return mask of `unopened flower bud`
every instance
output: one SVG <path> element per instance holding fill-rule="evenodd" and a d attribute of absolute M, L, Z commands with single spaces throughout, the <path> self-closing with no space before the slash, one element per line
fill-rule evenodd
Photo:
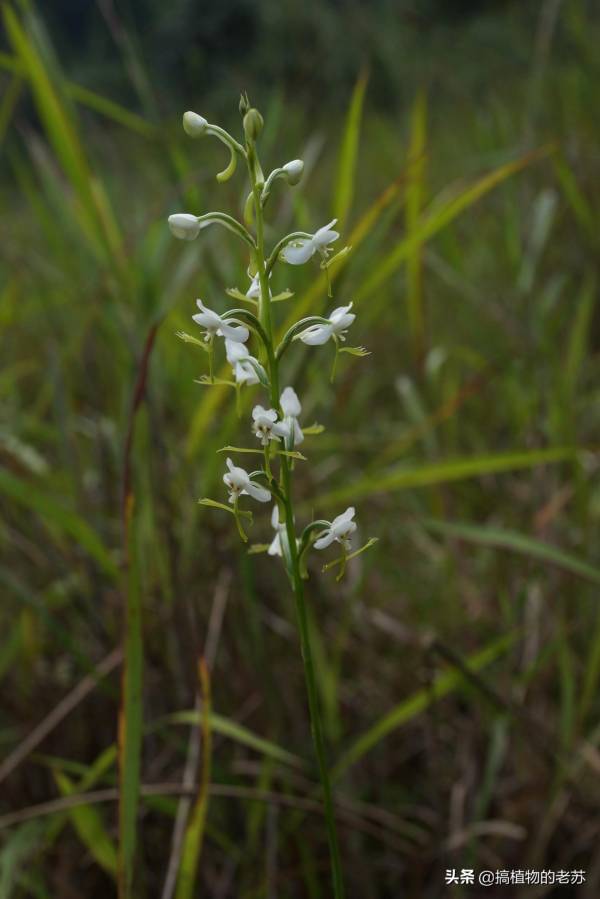
<path fill-rule="evenodd" d="M 239 108 L 240 113 L 243 117 L 250 108 L 250 103 L 247 95 L 245 92 L 240 95 Z"/>
<path fill-rule="evenodd" d="M 257 109 L 251 108 L 245 113 L 243 121 L 244 131 L 248 141 L 255 142 L 259 136 L 263 128 L 264 122 L 263 117 Z"/>
<path fill-rule="evenodd" d="M 195 215 L 184 213 L 170 215 L 168 219 L 168 223 L 171 231 L 176 238 L 186 240 L 192 240 L 196 238 L 200 232 L 201 227 Z"/>
<path fill-rule="evenodd" d="M 282 167 L 284 172 L 285 172 L 288 183 L 292 186 L 298 184 L 302 176 L 304 165 L 303 161 L 298 158 L 287 163 Z"/>
<path fill-rule="evenodd" d="M 207 120 L 203 117 L 192 111 L 186 111 L 183 117 L 183 127 L 185 131 L 190 137 L 195 138 L 202 136 L 205 132 L 208 124 Z"/>

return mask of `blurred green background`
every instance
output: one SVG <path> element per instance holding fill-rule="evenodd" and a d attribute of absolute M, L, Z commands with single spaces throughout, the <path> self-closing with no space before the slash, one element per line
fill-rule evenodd
<path fill-rule="evenodd" d="M 206 357 L 174 336 L 191 329 L 196 297 L 223 311 L 228 287 L 247 288 L 247 258 L 225 232 L 207 231 L 192 245 L 176 242 L 165 224 L 170 212 L 221 209 L 241 218 L 247 186 L 241 173 L 222 186 L 213 177 L 227 162 L 215 141 L 190 141 L 181 129 L 181 113 L 190 108 L 239 135 L 238 93 L 245 89 L 266 118 L 260 154 L 267 171 L 299 155 L 307 165 L 300 187 L 275 194 L 269 210 L 269 245 L 289 230 L 314 230 L 335 216 L 352 253 L 336 271 L 331 301 L 318 266 L 278 267 L 273 280 L 296 295 L 277 310 L 277 323 L 355 300 L 351 342 L 368 346 L 368 358 L 343 357 L 332 386 L 328 349 L 295 348 L 287 370 L 303 401 L 303 421 L 324 423 L 326 432 L 305 442 L 310 462 L 296 466 L 300 523 L 356 505 L 361 538 L 380 537 L 376 546 L 354 562 L 340 585 L 313 559 L 308 589 L 328 750 L 336 782 L 343 860 L 350 898 L 479 896 L 478 887 L 445 885 L 445 869 L 587 869 L 587 885 L 530 887 L 524 896 L 597 896 L 600 890 L 598 791 L 600 678 L 598 432 L 600 421 L 598 300 L 600 11 L 591 0 L 523 2 L 322 2 L 55 2 L 4 3 L 0 63 L 0 350 L 0 691 L 0 898 L 116 896 L 119 673 L 125 613 L 141 603 L 143 690 L 127 725 L 143 734 L 134 896 L 167 898 L 180 786 L 197 746 L 196 663 L 203 652 L 211 667 L 213 748 L 210 799 L 196 895 L 216 897 L 329 897 L 327 842 L 319 805 L 292 600 L 278 561 L 245 552 L 225 515 L 197 507 L 200 495 L 224 500 L 222 445 L 249 445 L 248 411 L 260 394 L 251 388 L 240 422 L 230 391 L 198 385 Z M 129 562 L 123 535 L 123 482 L 134 491 Z M 256 512 L 252 540 L 271 540 L 268 516 Z M 69 804 L 68 795 L 101 790 L 103 801 Z M 133 670 L 140 646 L 124 644 Z M 518 887 L 498 887 L 498 895 L 521 895 Z"/>

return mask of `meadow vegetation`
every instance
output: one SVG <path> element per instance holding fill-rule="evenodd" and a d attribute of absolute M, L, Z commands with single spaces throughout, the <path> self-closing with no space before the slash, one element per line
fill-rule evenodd
<path fill-rule="evenodd" d="M 278 269 L 275 288 L 295 292 L 277 311 L 276 327 L 353 300 L 369 360 L 343 357 L 334 384 L 325 383 L 307 346 L 293 348 L 293 371 L 303 380 L 303 416 L 326 427 L 310 446 L 312 466 L 296 471 L 298 515 L 327 519 L 360 502 L 360 537 L 378 535 L 379 543 L 350 564 L 343 582 L 313 560 L 307 596 L 348 895 L 363 898 L 465 896 L 469 889 L 444 887 L 444 870 L 451 867 L 588 869 L 587 897 L 599 894 L 598 815 L 600 637 L 598 292 L 600 23 L 590 3 L 541 4 L 531 32 L 514 26 L 512 52 L 527 63 L 494 84 L 466 62 L 447 92 L 415 77 L 404 86 L 401 108 L 378 104 L 368 67 L 354 70 L 352 89 L 336 95 L 335 109 L 299 102 L 287 85 L 251 97 L 265 117 L 260 157 L 274 166 L 300 155 L 306 162 L 302 188 L 273 196 L 271 214 L 279 229 L 311 231 L 333 218 L 351 252 L 332 270 L 334 304 L 319 268 Z M 172 896 L 180 859 L 198 868 L 199 895 L 219 897 L 329 897 L 327 841 L 313 757 L 292 599 L 280 568 L 241 545 L 229 522 L 196 503 L 203 495 L 223 498 L 223 446 L 246 440 L 249 398 L 241 422 L 227 388 L 201 386 L 206 356 L 174 335 L 191 329 L 196 296 L 225 310 L 223 286 L 247 288 L 246 254 L 212 228 L 188 246 L 172 241 L 166 216 L 183 209 L 244 209 L 244 179 L 215 183 L 221 149 L 187 140 L 180 126 L 181 98 L 174 89 L 168 116 L 84 87 L 63 70 L 43 22 L 29 5 L 4 3 L 0 75 L 1 196 L 0 291 L 0 624 L 0 898 L 81 896 Z M 215 121 L 211 93 L 200 88 L 187 105 Z M 185 813 L 195 807 L 200 839 L 185 839 Z M 254 525 L 252 542 L 271 541 L 268 521 Z"/>

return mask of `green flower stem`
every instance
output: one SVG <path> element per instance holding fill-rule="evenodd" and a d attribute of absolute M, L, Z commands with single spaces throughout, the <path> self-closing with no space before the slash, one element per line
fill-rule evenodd
<path fill-rule="evenodd" d="M 345 894 L 333 803 L 333 799 L 329 769 L 326 757 L 318 694 L 303 583 L 301 576 L 294 524 L 289 463 L 286 457 L 282 457 L 282 471 L 285 500 L 285 510 L 286 530 L 290 551 L 291 568 L 297 616 L 300 634 L 301 647 L 311 723 L 311 730 L 323 793 L 323 798 L 331 861 L 334 899 L 343 899 Z"/>
<path fill-rule="evenodd" d="M 270 445 L 266 444 L 264 448 L 265 470 L 269 481 L 271 480 L 272 476 L 270 465 Z"/>
<path fill-rule="evenodd" d="M 285 512 L 285 523 L 290 555 L 290 572 L 294 592 L 313 741 L 321 782 L 330 855 L 334 899 L 344 899 L 345 894 L 333 803 L 331 783 L 325 749 L 312 647 L 295 531 L 291 485 L 290 459 L 282 455 L 280 461 L 282 499 Z M 279 363 L 274 350 L 267 265 L 265 259 L 263 209 L 261 203 L 261 187 L 257 184 L 253 162 L 256 151 L 254 147 L 248 147 L 247 158 L 253 197 L 256 228 L 256 249 L 254 254 L 260 286 L 258 317 L 267 339 L 265 348 L 270 379 L 271 405 L 281 413 L 279 398 Z M 273 255 L 273 263 L 277 257 Z"/>
<path fill-rule="evenodd" d="M 209 361 L 209 372 L 210 382 L 214 384 L 214 371 L 213 367 L 214 353 L 214 342 L 212 336 L 209 341 L 209 347 L 208 351 Z"/>

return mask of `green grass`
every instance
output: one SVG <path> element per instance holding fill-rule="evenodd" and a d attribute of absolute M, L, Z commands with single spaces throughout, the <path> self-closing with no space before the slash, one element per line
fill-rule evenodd
<path fill-rule="evenodd" d="M 379 541 L 350 563 L 344 582 L 322 568 L 333 556 L 313 559 L 308 600 L 326 737 L 334 777 L 348 897 L 443 896 L 445 867 L 578 868 L 593 868 L 600 673 L 599 528 L 598 186 L 597 24 L 584 2 L 573 2 L 558 18 L 561 55 L 550 55 L 534 90 L 521 73 L 494 85 L 480 72 L 482 95 L 473 101 L 456 86 L 471 84 L 468 63 L 440 93 L 415 80 L 401 119 L 374 110 L 368 71 L 356 69 L 356 88 L 332 109 L 304 110 L 277 92 L 253 99 L 266 117 L 261 156 L 276 165 L 301 155 L 307 162 L 306 178 L 293 193 L 274 192 L 272 213 L 281 228 L 314 230 L 337 214 L 351 252 L 332 268 L 333 299 L 318 268 L 276 268 L 273 286 L 296 294 L 273 309 L 280 335 L 298 318 L 354 300 L 357 317 L 350 338 L 372 352 L 366 359 L 341 356 L 334 385 L 324 380 L 332 361 L 327 352 L 294 344 L 285 359 L 290 383 L 303 383 L 303 421 L 324 424 L 324 433 L 307 437 L 295 469 L 302 522 L 357 505 L 360 544 L 373 534 Z M 243 397 L 240 422 L 230 388 L 196 384 L 206 365 L 205 354 L 175 336 L 191 329 L 196 296 L 224 310 L 226 287 L 246 288 L 246 256 L 223 230 L 208 228 L 193 245 L 173 242 L 165 223 L 170 212 L 244 208 L 244 177 L 216 184 L 222 148 L 188 141 L 179 126 L 180 98 L 166 118 L 158 108 L 142 116 L 65 74 L 33 9 L 5 4 L 0 73 L 0 149 L 4 166 L 0 201 L 8 224 L 0 246 L 0 586 L 0 739 L 6 760 L 95 666 L 122 642 L 126 651 L 123 685 L 117 672 L 100 681 L 0 783 L 0 817 L 24 810 L 23 818 L 0 830 L 0 897 L 83 895 L 162 896 L 191 728 L 200 728 L 210 748 L 193 791 L 178 895 L 194 874 L 208 896 L 226 874 L 235 897 L 327 896 L 327 847 L 293 625 L 294 609 L 275 561 L 242 548 L 230 520 L 196 503 L 204 495 L 225 501 L 222 447 L 248 443 L 247 413 L 258 394 Z M 220 634 L 204 709 L 195 709 L 197 666 L 209 631 Z M 271 541 L 268 516 L 255 511 L 251 543 Z M 515 52 L 530 53 L 532 36 L 515 30 Z M 193 107 L 212 119 L 211 97 L 201 94 Z M 55 799 L 64 804 L 43 814 L 27 809 Z M 105 801 L 68 800 L 102 790 Z"/>

